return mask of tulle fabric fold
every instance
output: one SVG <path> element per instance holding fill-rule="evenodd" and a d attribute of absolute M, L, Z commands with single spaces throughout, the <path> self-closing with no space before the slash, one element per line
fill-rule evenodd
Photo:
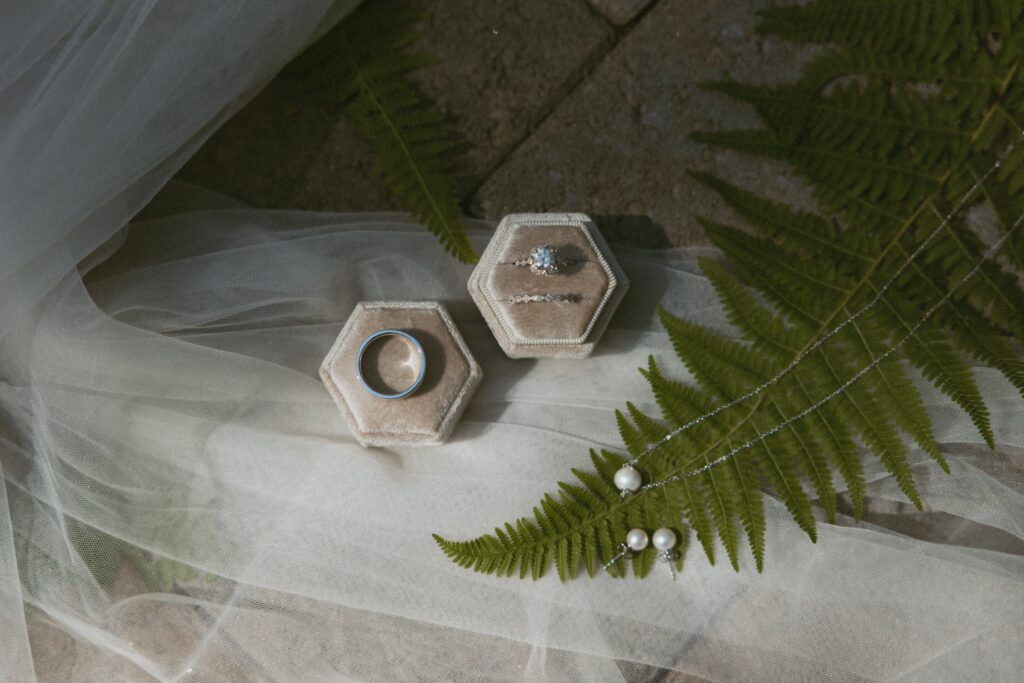
<path fill-rule="evenodd" d="M 16 524 L 33 530 L 21 536 L 22 580 L 35 590 L 46 630 L 59 630 L 107 653 L 102 665 L 130 661 L 158 678 L 171 679 L 191 667 L 194 676 L 259 675 L 275 680 L 494 678 L 640 680 L 658 666 L 717 680 L 880 680 L 902 675 L 933 679 L 968 653 L 1000 652 L 975 664 L 998 680 L 1015 663 L 1016 617 L 1024 600 L 1021 507 L 1019 400 L 995 373 L 980 368 L 1002 448 L 990 453 L 943 397 L 928 391 L 929 409 L 943 418 L 942 440 L 955 466 L 950 477 L 918 453 L 914 464 L 930 512 L 912 517 L 917 528 L 893 529 L 903 497 L 881 468 L 868 465 L 873 512 L 866 524 L 822 525 L 819 542 L 812 545 L 776 502 L 770 502 L 767 571 L 713 567 L 694 546 L 676 583 L 665 570 L 642 582 L 599 577 L 562 585 L 553 576 L 537 582 L 476 575 L 451 565 L 429 536 L 470 537 L 527 511 L 572 467 L 587 467 L 589 447 L 618 448 L 613 411 L 628 399 L 653 412 L 649 392 L 636 370 L 650 355 L 685 378 L 666 337 L 653 323 L 651 295 L 679 314 L 727 329 L 692 252 L 618 252 L 628 274 L 649 284 L 634 289 L 596 356 L 586 361 L 512 361 L 504 357 L 464 292 L 467 269 L 448 258 L 422 228 L 397 215 L 332 216 L 223 207 L 152 218 L 134 225 L 120 253 L 52 295 L 35 335 L 32 377 L 36 404 L 46 412 L 37 433 L 45 447 L 25 455 L 24 477 L 11 476 Z M 357 300 L 413 298 L 445 300 L 486 372 L 485 381 L 449 445 L 430 449 L 364 449 L 355 443 L 316 376 L 317 365 Z M 116 565 L 102 576 L 103 558 Z"/>
<path fill-rule="evenodd" d="M 0 669 L 7 680 L 469 680 L 648 680 L 659 667 L 714 680 L 1010 680 L 1024 666 L 1019 617 L 1024 609 L 1024 426 L 1019 395 L 996 372 L 977 367 L 1000 447 L 991 452 L 947 398 L 924 389 L 953 471 L 949 476 L 919 452 L 913 460 L 927 512 L 910 514 L 896 485 L 871 458 L 866 463 L 871 498 L 867 522 L 823 524 L 813 545 L 774 500 L 768 500 L 768 557 L 763 575 L 744 557 L 740 573 L 709 563 L 694 543 L 678 581 L 659 571 L 645 581 L 584 578 L 562 586 L 553 575 L 535 582 L 478 575 L 452 565 L 433 544 L 431 533 L 466 539 L 528 512 L 573 467 L 588 467 L 588 448 L 619 448 L 613 412 L 628 400 L 655 414 L 651 393 L 636 370 L 650 357 L 687 380 L 654 316 L 654 305 L 723 330 L 729 327 L 695 259 L 708 251 L 616 252 L 634 285 L 593 358 L 581 361 L 513 361 L 504 357 L 465 292 L 468 269 L 446 256 L 426 230 L 398 214 L 342 215 L 252 210 L 189 187 L 169 186 L 128 232 L 120 229 L 215 124 L 316 31 L 330 8 L 313 3 L 236 3 L 200 16 L 170 5 L 86 3 L 64 13 L 50 5 L 1 11 L 0 212 L 4 226 L 0 292 L 2 319 L 0 490 Z M 485 371 L 485 380 L 449 444 L 434 449 L 363 449 L 354 442 L 315 371 L 356 301 L 429 298 L 445 302 Z M 477 225 L 472 238 L 482 248 L 490 226 Z"/>

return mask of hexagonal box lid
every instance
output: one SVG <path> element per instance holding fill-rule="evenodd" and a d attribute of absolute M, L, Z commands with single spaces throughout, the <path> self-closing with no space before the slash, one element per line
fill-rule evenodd
<path fill-rule="evenodd" d="M 356 307 L 321 365 L 320 375 L 355 437 L 363 446 L 412 445 L 437 445 L 447 439 L 482 378 L 482 370 L 472 355 L 444 306 L 436 302 L 361 302 Z M 364 387 L 357 371 L 357 360 L 364 340 L 378 330 L 399 330 L 410 334 L 421 344 L 426 367 L 422 382 L 415 392 L 401 399 L 386 399 L 375 396 Z M 368 348 L 363 358 L 363 374 L 367 382 L 398 387 L 407 386 L 418 372 L 419 356 L 412 346 L 399 337 L 388 337 Z"/>
<path fill-rule="evenodd" d="M 510 214 L 502 220 L 469 280 L 468 290 L 505 353 L 512 358 L 557 357 L 582 358 L 590 355 L 628 287 L 628 281 L 593 221 L 581 213 Z"/>

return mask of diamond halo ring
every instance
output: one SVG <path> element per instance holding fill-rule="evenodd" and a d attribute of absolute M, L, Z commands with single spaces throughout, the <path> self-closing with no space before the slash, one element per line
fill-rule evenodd
<path fill-rule="evenodd" d="M 562 267 L 570 267 L 584 260 L 560 257 L 557 247 L 546 244 L 532 248 L 528 258 L 512 261 L 509 265 L 520 267 L 529 267 L 534 274 L 547 275 L 557 274 Z"/>

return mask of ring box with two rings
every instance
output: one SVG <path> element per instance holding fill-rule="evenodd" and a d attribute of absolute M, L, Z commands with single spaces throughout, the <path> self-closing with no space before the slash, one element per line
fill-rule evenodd
<path fill-rule="evenodd" d="M 469 280 L 469 292 L 502 349 L 510 358 L 585 358 L 591 354 L 628 287 L 628 281 L 596 226 L 588 216 L 578 213 L 510 214 L 502 220 Z"/>

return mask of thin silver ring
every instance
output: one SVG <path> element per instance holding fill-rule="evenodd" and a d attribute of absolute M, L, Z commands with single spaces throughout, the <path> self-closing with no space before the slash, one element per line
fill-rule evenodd
<path fill-rule="evenodd" d="M 356 361 L 356 372 L 360 382 L 367 392 L 376 397 L 389 400 L 405 398 L 415 392 L 421 385 L 425 376 L 426 368 L 426 361 L 425 352 L 420 342 L 410 334 L 401 330 L 389 329 L 382 329 L 371 334 L 361 344 Z M 381 392 L 371 387 L 364 377 L 363 368 L 363 360 L 366 349 L 375 341 L 385 336 L 396 336 L 405 340 L 416 352 L 420 359 L 420 367 L 418 375 L 412 384 L 399 392 L 390 394 Z"/>
<path fill-rule="evenodd" d="M 583 297 L 581 295 L 573 293 L 561 293 L 557 294 L 528 294 L 516 295 L 510 298 L 509 302 L 516 304 L 529 303 L 576 303 L 581 301 Z"/>

